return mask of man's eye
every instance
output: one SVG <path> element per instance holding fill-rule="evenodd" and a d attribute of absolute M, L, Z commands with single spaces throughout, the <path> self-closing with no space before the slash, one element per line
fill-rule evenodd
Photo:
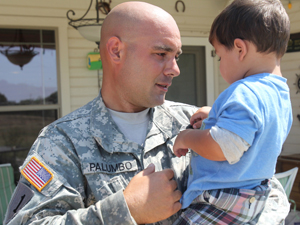
<path fill-rule="evenodd" d="M 175 57 L 175 59 L 178 63 L 179 59 L 179 56 Z"/>
<path fill-rule="evenodd" d="M 156 54 L 162 57 L 163 57 L 167 54 L 163 53 L 158 53 Z"/>

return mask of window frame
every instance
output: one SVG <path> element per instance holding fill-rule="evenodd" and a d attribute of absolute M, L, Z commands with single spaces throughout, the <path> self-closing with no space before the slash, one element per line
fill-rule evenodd
<path fill-rule="evenodd" d="M 57 45 L 56 41 L 57 37 L 57 30 L 51 29 L 47 29 L 48 30 L 54 31 L 55 39 L 55 44 L 54 42 L 56 54 L 56 73 L 57 85 L 58 103 L 56 104 L 50 104 L 42 105 L 38 104 L 36 105 L 32 104 L 28 105 L 16 105 L 0 106 L 0 112 L 9 112 L 24 111 L 53 110 L 57 110 L 57 113 L 56 118 L 60 117 L 60 92 L 58 78 L 58 71 L 57 66 L 58 62 L 57 57 Z M 46 45 L 53 44 L 51 43 L 41 42 L 39 43 L 35 42 L 30 43 L 28 42 L 24 44 L 28 44 L 37 45 L 41 44 L 41 46 Z M 14 45 L 23 44 L 25 43 L 11 42 L 0 42 L 0 44 L 2 43 L 8 45 Z M 46 29 L 30 28 L 33 30 L 37 30 L 40 32 Z M 28 29 L 28 28 L 17 27 L 19 28 L 11 28 L 14 29 L 19 29 L 24 30 L 22 29 Z M 4 28 L 0 26 L 0 30 Z M 7 28 L 6 26 L 5 29 Z"/>
<path fill-rule="evenodd" d="M 58 118 L 67 114 L 71 112 L 70 95 L 69 63 L 68 56 L 68 25 L 65 19 L 59 18 L 47 18 L 43 17 L 39 19 L 35 17 L 27 16 L 6 16 L 0 15 L 0 28 L 23 29 L 51 30 L 55 31 L 56 50 L 57 78 L 58 104 L 48 105 L 29 105 L 7 106 L 0 106 L 0 112 L 17 111 L 46 110 L 53 109 L 58 110 Z"/>

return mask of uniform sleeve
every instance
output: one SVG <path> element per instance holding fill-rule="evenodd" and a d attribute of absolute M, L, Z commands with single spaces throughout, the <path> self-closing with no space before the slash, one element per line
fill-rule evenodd
<path fill-rule="evenodd" d="M 136 224 L 134 220 L 131 216 L 123 194 L 123 190 L 120 190 L 103 199 L 93 204 L 87 204 L 88 198 L 84 177 L 82 174 L 80 164 L 77 156 L 72 149 L 72 143 L 65 138 L 61 137 L 55 140 L 43 137 L 39 137 L 32 147 L 28 156 L 23 165 L 20 169 L 23 170 L 33 157 L 45 167 L 53 175 L 52 179 L 40 192 L 28 179 L 22 176 L 10 202 L 5 218 L 4 224 L 12 225 L 19 224 L 76 224 L 80 225 L 87 224 L 104 224 L 108 225 L 113 224 Z"/>

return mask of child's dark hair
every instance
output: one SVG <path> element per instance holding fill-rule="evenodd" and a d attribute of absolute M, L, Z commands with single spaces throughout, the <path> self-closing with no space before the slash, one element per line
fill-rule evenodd
<path fill-rule="evenodd" d="M 233 48 L 234 40 L 238 38 L 249 41 L 257 46 L 257 52 L 268 53 L 275 52 L 278 57 L 282 57 L 286 51 L 286 50 L 290 35 L 290 23 L 289 18 L 280 0 L 234 0 L 231 4 L 224 9 L 215 19 L 210 30 L 209 40 L 211 44 L 215 40 L 229 49 Z"/>

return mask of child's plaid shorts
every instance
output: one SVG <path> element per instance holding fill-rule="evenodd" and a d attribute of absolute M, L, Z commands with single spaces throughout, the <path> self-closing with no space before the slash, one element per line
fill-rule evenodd
<path fill-rule="evenodd" d="M 239 189 L 231 188 L 211 190 L 205 191 L 193 201 L 189 207 L 185 210 L 182 213 L 179 217 L 172 225 L 184 225 L 191 224 L 212 225 L 245 224 L 249 225 L 256 224 L 262 212 L 271 189 L 271 183 L 267 180 L 253 189 Z"/>

